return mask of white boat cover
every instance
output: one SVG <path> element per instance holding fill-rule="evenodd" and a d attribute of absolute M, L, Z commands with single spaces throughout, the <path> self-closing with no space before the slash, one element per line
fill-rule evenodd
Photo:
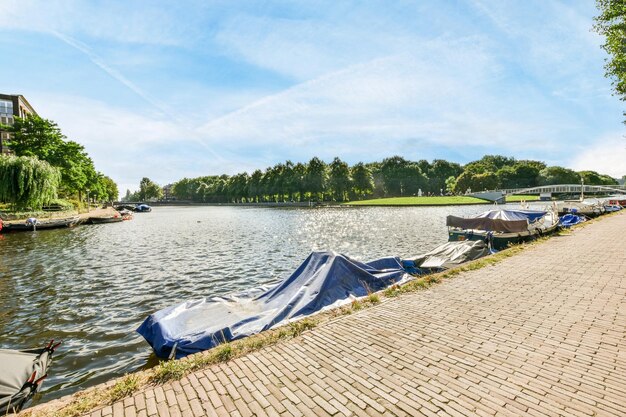
<path fill-rule="evenodd" d="M 429 252 L 415 257 L 415 263 L 417 267 L 424 269 L 447 269 L 458 266 L 461 263 L 477 259 L 491 254 L 491 251 L 486 243 L 481 240 L 476 241 L 469 241 L 449 242 L 441 245 Z"/>
<path fill-rule="evenodd" d="M 0 415 L 5 415 L 8 413 L 18 412 L 23 406 L 36 392 L 47 373 L 51 360 L 53 350 L 50 346 L 44 349 L 22 351 L 5 349 L 0 349 Z"/>

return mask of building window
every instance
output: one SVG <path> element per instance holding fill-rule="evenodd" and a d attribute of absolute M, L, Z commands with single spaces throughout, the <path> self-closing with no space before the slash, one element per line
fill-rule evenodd
<path fill-rule="evenodd" d="M 0 113 L 7 114 L 13 114 L 13 102 L 9 100 L 0 100 Z"/>

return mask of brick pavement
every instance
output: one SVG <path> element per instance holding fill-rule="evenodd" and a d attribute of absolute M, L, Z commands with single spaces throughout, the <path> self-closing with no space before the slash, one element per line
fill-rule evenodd
<path fill-rule="evenodd" d="M 617 215 L 579 229 L 569 236 L 559 236 L 490 267 L 464 273 L 432 289 L 387 300 L 379 305 L 326 323 L 292 340 L 190 375 L 179 381 L 158 387 L 152 387 L 114 405 L 92 412 L 92 417 L 143 416 L 454 416 L 526 415 L 543 416 L 626 415 L 626 215 Z"/>

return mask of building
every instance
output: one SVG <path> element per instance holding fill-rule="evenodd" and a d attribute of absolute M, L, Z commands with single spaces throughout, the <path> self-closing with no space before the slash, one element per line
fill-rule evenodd
<path fill-rule="evenodd" d="M 0 124 L 8 125 L 12 125 L 15 117 L 25 117 L 29 115 L 38 115 L 23 95 L 14 95 L 0 94 Z M 7 145 L 7 141 L 9 138 L 9 134 L 7 131 L 0 129 L 0 153 L 11 153 Z"/>

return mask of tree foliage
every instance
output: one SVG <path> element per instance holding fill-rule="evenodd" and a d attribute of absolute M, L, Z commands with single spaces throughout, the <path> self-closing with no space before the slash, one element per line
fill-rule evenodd
<path fill-rule="evenodd" d="M 16 210 L 29 208 L 34 209 L 41 209 L 43 205 L 49 202 L 57 197 L 57 191 L 60 180 L 60 174 L 58 169 L 53 167 L 48 162 L 40 161 L 36 157 L 4 155 L 0 157 L 0 201 L 12 204 Z"/>
<path fill-rule="evenodd" d="M 315 156 L 307 164 L 288 161 L 263 170 L 255 170 L 252 174 L 242 173 L 231 176 L 224 175 L 181 179 L 172 186 L 172 195 L 179 199 L 210 203 L 233 202 L 342 201 L 356 200 L 372 197 L 390 197 L 418 195 L 420 190 L 425 195 L 438 195 L 444 193 L 464 194 L 468 189 L 478 191 L 511 188 L 527 188 L 548 184 L 578 184 L 582 175 L 587 185 L 616 184 L 616 179 L 591 171 L 576 172 L 562 167 L 548 167 L 541 161 L 523 160 L 497 155 L 487 155 L 479 160 L 463 165 L 439 159 L 429 162 L 424 160 L 411 161 L 399 156 L 387 158 L 380 162 L 357 163 L 351 167 L 339 158 L 335 158 L 328 164 Z"/>
<path fill-rule="evenodd" d="M 8 142 L 9 147 L 17 156 L 34 157 L 51 165 L 58 168 L 61 176 L 58 191 L 63 197 L 80 198 L 88 189 L 91 197 L 98 200 L 110 199 L 117 199 L 117 187 L 110 178 L 96 171 L 93 162 L 82 145 L 76 142 L 67 140 L 55 122 L 35 115 L 30 115 L 24 118 L 15 117 L 12 126 L 2 126 L 2 129 L 9 131 L 11 136 Z"/>
<path fill-rule="evenodd" d="M 140 182 L 139 193 L 138 195 L 139 199 L 143 201 L 153 199 L 158 199 L 162 198 L 163 194 L 162 188 L 157 184 L 145 176 Z"/>
<path fill-rule="evenodd" d="M 606 75 L 611 81 L 616 94 L 621 100 L 626 100 L 626 3 L 622 0 L 595 0 L 600 13 L 595 19 L 596 23 L 594 27 L 597 32 L 605 37 L 605 42 L 602 47 L 609 55 L 605 65 Z"/>

